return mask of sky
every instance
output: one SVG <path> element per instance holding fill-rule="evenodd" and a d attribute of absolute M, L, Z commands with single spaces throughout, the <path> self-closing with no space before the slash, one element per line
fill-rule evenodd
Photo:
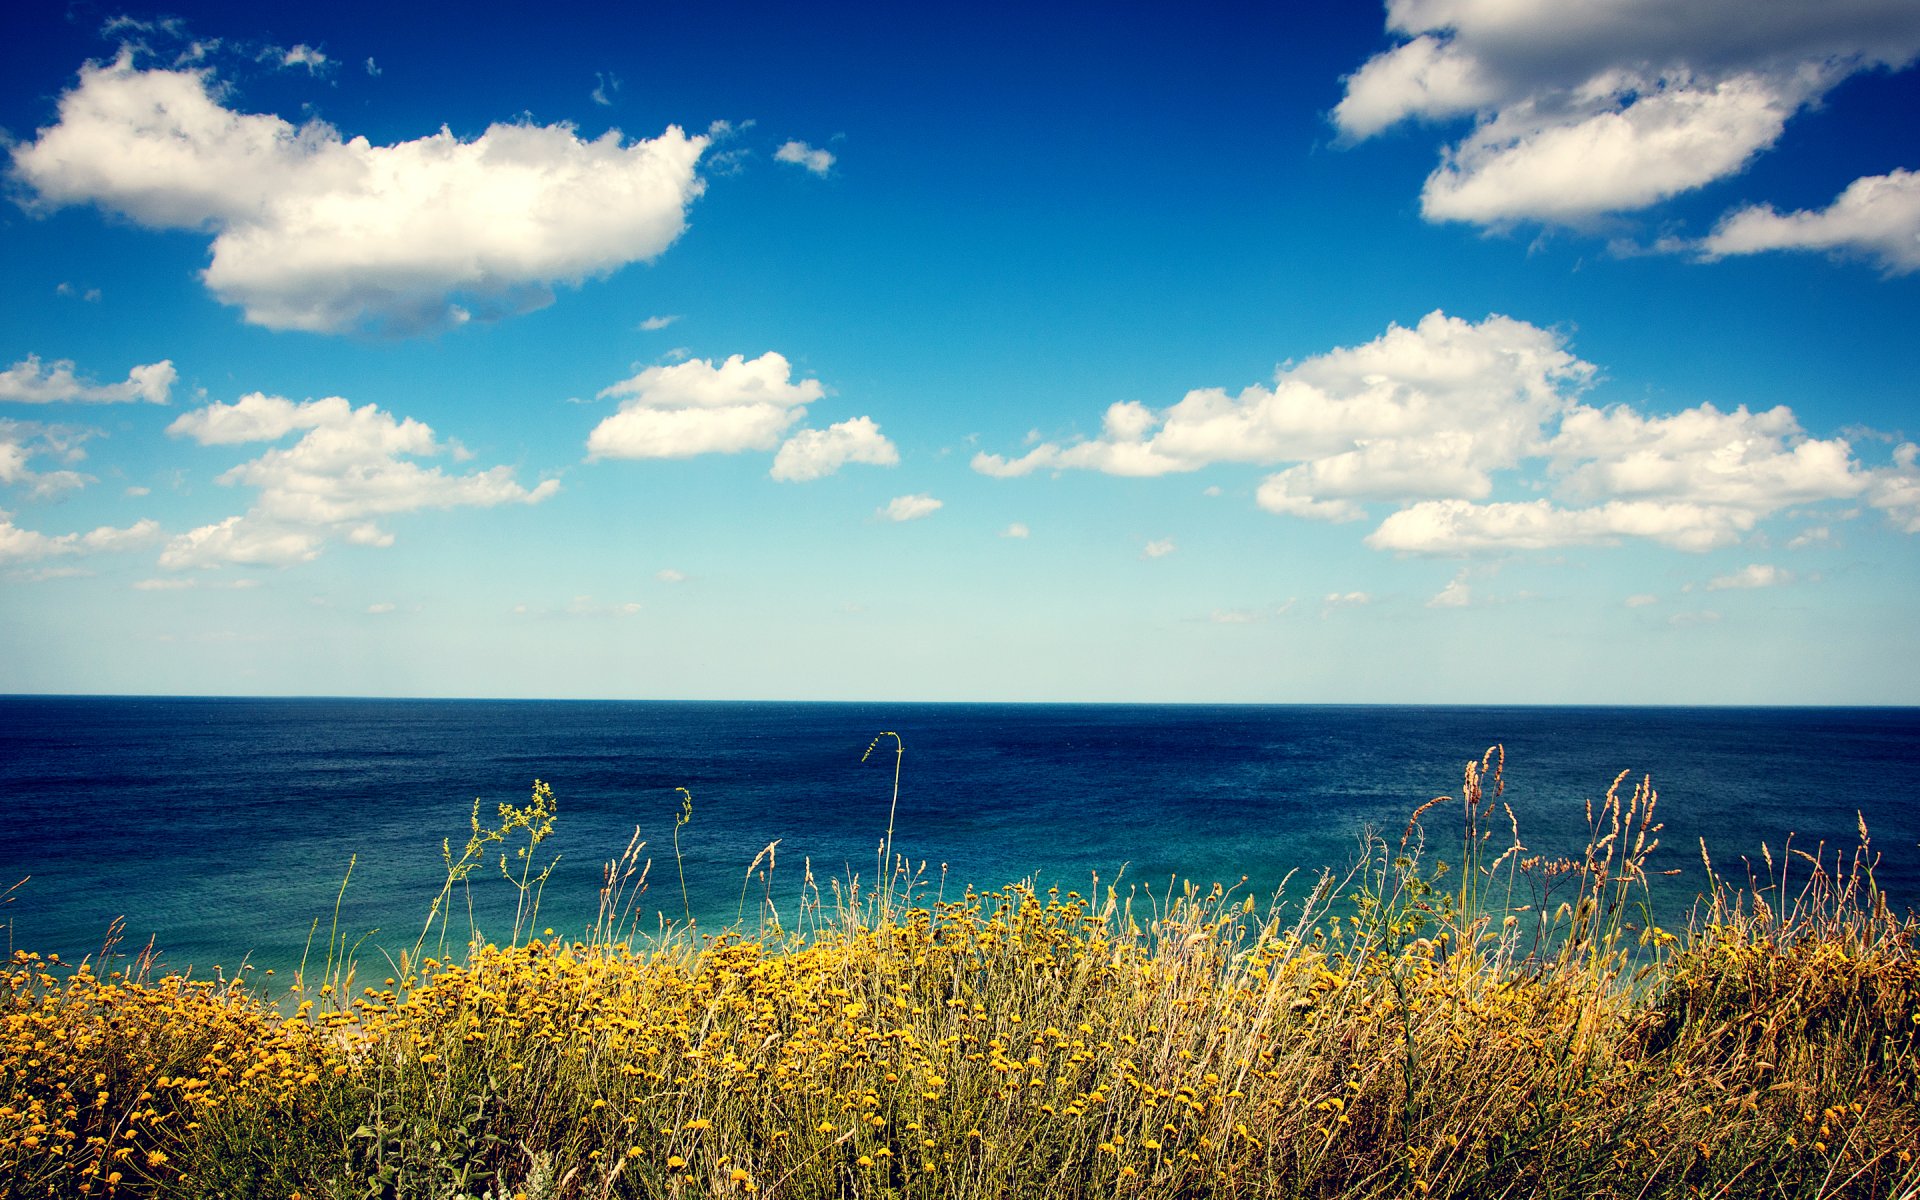
<path fill-rule="evenodd" d="M 559 11 L 192 3 L 160 10 L 34 1 L 9 14 L 0 82 L 0 692 L 1116 702 L 1920 704 L 1920 7 L 1907 0 L 1399 0 L 1377 5 L 586 5 Z"/>

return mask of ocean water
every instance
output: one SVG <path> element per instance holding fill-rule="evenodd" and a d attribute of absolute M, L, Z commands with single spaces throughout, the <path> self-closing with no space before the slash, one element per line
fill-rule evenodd
<path fill-rule="evenodd" d="M 128 946 L 152 939 L 173 968 L 293 965 L 317 920 L 323 942 L 351 858 L 355 865 L 338 912 L 340 929 L 375 946 L 411 946 L 443 877 L 442 839 L 462 845 L 476 796 L 485 820 L 500 802 L 524 804 L 535 777 L 553 785 L 559 816 L 543 852 L 561 856 L 544 896 L 539 924 L 572 933 L 592 921 L 602 866 L 638 829 L 654 862 L 642 906 L 649 928 L 690 908 L 704 931 L 733 922 L 748 864 L 777 839 L 776 865 L 765 893 L 790 923 L 807 863 L 829 899 L 831 878 L 873 880 L 893 793 L 893 741 L 860 758 L 881 731 L 897 731 L 905 747 L 893 844 L 949 896 L 1029 878 L 1087 891 L 1093 878 L 1158 891 L 1174 878 L 1239 887 L 1264 897 L 1283 885 L 1301 895 L 1317 871 L 1350 865 L 1369 826 L 1397 839 L 1414 807 L 1459 788 L 1462 765 L 1498 742 L 1507 749 L 1506 793 L 1531 851 L 1566 854 L 1586 842 L 1585 810 L 1623 769 L 1653 777 L 1663 823 L 1658 905 L 1676 921 L 1703 881 L 1698 842 L 1704 839 L 1723 875 L 1785 847 L 1854 846 L 1858 813 L 1869 823 L 1883 887 L 1902 906 L 1920 902 L 1920 709 L 1830 709 L 991 705 L 0 697 L 0 891 L 24 878 L 0 910 L 0 934 L 13 946 L 76 956 L 97 950 L 110 923 L 124 918 Z M 492 865 L 475 874 L 473 896 L 485 930 L 502 934 L 512 892 Z M 1434 856 L 1458 859 L 1457 818 L 1436 811 L 1427 821 Z M 693 794 L 693 818 L 679 833 L 688 895 L 683 903 L 672 843 L 682 786 Z M 750 919 L 764 887 L 756 877 L 745 909 Z"/>

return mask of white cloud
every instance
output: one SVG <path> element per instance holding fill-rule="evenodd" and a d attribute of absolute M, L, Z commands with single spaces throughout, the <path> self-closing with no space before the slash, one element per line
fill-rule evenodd
<path fill-rule="evenodd" d="M 1330 593 L 1323 599 L 1323 612 L 1343 608 L 1362 607 L 1371 603 L 1372 598 L 1369 593 L 1362 591 L 1353 591 L 1346 593 Z"/>
<path fill-rule="evenodd" d="M 0 486 L 27 488 L 28 497 L 35 500 L 52 499 L 96 481 L 94 477 L 71 469 L 36 471 L 31 464 L 35 458 L 52 457 L 66 464 L 78 463 L 85 458 L 84 443 L 95 431 L 59 425 L 51 425 L 0 418 Z"/>
<path fill-rule="evenodd" d="M 38 355 L 30 355 L 0 373 L 0 401 L 37 404 L 71 402 L 86 403 L 115 403 L 141 401 L 163 405 L 169 402 L 171 387 L 178 378 L 171 360 L 132 367 L 125 382 L 102 384 L 79 378 L 72 360 L 56 360 L 44 365 Z"/>
<path fill-rule="evenodd" d="M 391 613 L 395 611 L 396 605 L 390 602 L 377 602 L 367 606 L 365 611 L 371 615 L 378 615 Z"/>
<path fill-rule="evenodd" d="M 1886 512 L 1892 525 L 1907 533 L 1920 533 L 1920 460 L 1920 446 L 1909 442 L 1895 447 L 1892 466 L 1873 471 L 1867 503 Z"/>
<path fill-rule="evenodd" d="M 782 144 L 776 151 L 774 156 L 777 161 L 799 165 L 814 174 L 824 176 L 829 173 L 835 161 L 835 156 L 826 150 L 814 148 L 802 141 L 791 140 Z"/>
<path fill-rule="evenodd" d="M 31 561 L 57 556 L 133 549 L 153 542 L 161 534 L 158 522 L 144 518 L 131 526 L 121 528 L 101 526 L 87 533 L 69 533 L 50 535 L 22 528 L 13 523 L 13 514 L 0 509 L 0 564 Z"/>
<path fill-rule="evenodd" d="M 1683 627 L 1714 624 L 1721 620 L 1721 614 L 1715 610 L 1689 610 L 1675 613 L 1669 617 L 1669 623 L 1677 627 Z"/>
<path fill-rule="evenodd" d="M 1017 539 L 1026 539 L 1030 537 L 1030 529 L 1028 525 L 1022 522 L 1016 521 L 1011 523 L 998 535 L 1004 538 Z"/>
<path fill-rule="evenodd" d="M 1543 550 L 1583 544 L 1613 544 L 1625 537 L 1646 538 L 1678 549 L 1702 551 L 1725 545 L 1752 528 L 1757 515 L 1745 510 L 1716 508 L 1683 502 L 1613 501 L 1587 509 L 1563 509 L 1544 499 L 1477 504 L 1464 499 L 1424 500 L 1389 515 L 1364 543 L 1376 549 L 1425 554 L 1466 554 L 1506 550 Z"/>
<path fill-rule="evenodd" d="M 1802 549 L 1807 547 L 1827 543 L 1832 535 L 1829 527 L 1822 525 L 1807 528 L 1788 541 L 1787 549 Z"/>
<path fill-rule="evenodd" d="M 973 469 L 995 477 L 1077 468 L 1138 477 L 1195 470 L 1217 463 L 1287 464 L 1260 483 L 1258 505 L 1277 514 L 1336 521 L 1363 520 L 1380 501 L 1400 505 L 1365 540 L 1370 547 L 1407 553 L 1463 554 L 1648 540 L 1693 552 L 1724 546 L 1754 534 L 1759 522 L 1791 506 L 1855 499 L 1885 511 L 1895 527 L 1920 534 L 1920 447 L 1898 446 L 1886 467 L 1863 467 L 1846 438 L 1813 438 L 1784 405 L 1754 413 L 1742 405 L 1726 413 L 1708 403 L 1665 415 L 1647 415 L 1625 405 L 1597 409 L 1579 400 L 1597 368 L 1572 356 L 1560 335 L 1511 318 L 1492 317 L 1475 324 L 1435 312 L 1410 329 L 1393 326 L 1377 340 L 1279 368 L 1273 387 L 1196 390 L 1165 411 L 1131 400 L 1108 407 L 1100 438 L 1068 443 L 1043 442 L 1015 458 L 978 453 Z M 1495 496 L 1504 478 L 1523 491 L 1523 500 Z"/>
<path fill-rule="evenodd" d="M 1793 582 L 1795 578 L 1794 573 L 1770 564 L 1750 564 L 1739 571 L 1715 577 L 1706 584 L 1706 590 L 1711 591 L 1734 589 L 1753 589 L 1780 586 Z"/>
<path fill-rule="evenodd" d="M 428 426 L 411 418 L 399 419 L 371 404 L 356 409 L 340 396 L 299 403 L 254 392 L 231 404 L 215 404 L 181 415 L 167 430 L 209 446 L 279 440 L 296 431 L 302 435 L 291 446 L 275 448 L 218 476 L 220 484 L 253 486 L 259 491 L 249 512 L 175 536 L 160 557 L 161 566 L 173 569 L 233 563 L 286 566 L 316 558 L 329 539 L 378 548 L 393 545 L 394 536 L 374 523 L 380 517 L 431 508 L 488 507 L 504 503 L 538 503 L 559 489 L 551 479 L 528 491 L 515 481 L 505 465 L 460 476 L 421 466 L 411 458 L 436 455 L 444 449 Z"/>
<path fill-rule="evenodd" d="M 1657 604 L 1660 600 L 1656 595 L 1644 593 L 1637 593 L 1627 597 L 1624 602 L 1624 606 L 1628 608 L 1639 608 Z"/>
<path fill-rule="evenodd" d="M 657 572 L 655 577 L 659 582 L 670 585 L 683 583 L 687 577 L 683 572 L 673 568 L 664 568 Z"/>
<path fill-rule="evenodd" d="M 102 297 L 102 291 L 96 287 L 80 288 L 70 282 L 64 281 L 55 286 L 55 295 L 67 298 L 78 298 L 90 303 L 98 303 Z"/>
<path fill-rule="evenodd" d="M 591 98 L 595 104 L 605 107 L 613 104 L 613 94 L 618 92 L 621 86 L 621 81 L 618 76 L 611 73 L 596 72 L 596 84 L 591 93 Z"/>
<path fill-rule="evenodd" d="M 1241 625 L 1257 623 L 1264 619 L 1265 614 L 1257 610 L 1215 610 L 1207 617 L 1210 623 L 1221 625 Z"/>
<path fill-rule="evenodd" d="M 302 44 L 298 44 L 281 52 L 279 56 L 280 64 L 286 67 L 305 67 L 310 74 L 318 74 L 324 71 L 329 61 L 328 56 L 318 49 Z"/>
<path fill-rule="evenodd" d="M 663 330 L 681 318 L 677 313 L 672 315 L 652 315 L 640 322 L 638 329 L 647 332 Z"/>
<path fill-rule="evenodd" d="M 1887 175 L 1858 178 L 1825 210 L 1781 213 L 1766 205 L 1749 206 L 1726 215 L 1699 247 L 1708 258 L 1779 250 L 1810 250 L 1861 255 L 1876 260 L 1888 274 L 1906 274 L 1920 269 L 1920 172 L 1896 169 Z"/>
<path fill-rule="evenodd" d="M 804 405 L 824 396 L 824 387 L 814 378 L 791 382 L 789 361 L 770 350 L 752 361 L 734 354 L 718 366 L 706 359 L 693 359 L 673 365 L 651 367 L 598 393 L 601 398 L 621 398 L 620 409 L 592 429 L 587 444 L 589 458 L 664 458 L 773 449 L 787 429 L 806 415 Z"/>
<path fill-rule="evenodd" d="M 124 489 L 124 494 L 130 497 L 143 497 L 148 495 L 152 492 L 150 488 L 142 485 L 130 485 Z"/>
<path fill-rule="evenodd" d="M 779 448 L 769 473 L 774 480 L 793 482 L 810 481 L 833 473 L 848 462 L 892 467 L 900 461 L 895 444 L 880 433 L 879 427 L 870 417 L 862 416 L 831 425 L 826 431 L 807 429 L 799 430 Z"/>
<path fill-rule="evenodd" d="M 1874 67 L 1904 67 L 1920 50 L 1920 10 L 1902 0 L 1841 0 L 1815 5 L 1793 0 L 1591 0 L 1574 6 L 1551 0 L 1389 0 L 1387 25 L 1401 43 L 1376 55 L 1346 80 L 1346 94 L 1332 115 L 1345 136 L 1362 140 L 1407 119 L 1442 121 L 1471 116 L 1473 130 L 1446 148 L 1422 192 L 1423 213 L 1430 218 L 1492 225 L 1527 219 L 1581 226 L 1606 214 L 1637 210 L 1733 174 L 1774 143 L 1790 118 L 1851 74 Z"/>
<path fill-rule="evenodd" d="M 1148 541 L 1143 547 L 1142 556 L 1149 559 L 1156 559 L 1168 556 L 1177 551 L 1177 546 L 1172 537 Z"/>
<path fill-rule="evenodd" d="M 927 494 L 911 494 L 895 497 L 877 511 L 877 515 L 887 520 L 895 522 L 906 522 L 926 517 L 944 506 L 943 502 Z"/>
<path fill-rule="evenodd" d="M 413 141 L 378 146 L 316 120 L 297 127 L 276 116 L 234 111 L 209 70 L 137 70 L 127 50 L 113 63 L 83 66 L 78 84 L 59 100 L 59 121 L 13 151 L 13 175 L 33 190 L 41 208 L 92 203 L 150 227 L 212 232 L 211 260 L 201 278 L 221 301 L 241 307 L 248 321 L 272 328 L 332 332 L 361 328 L 408 334 L 543 306 L 555 284 L 574 284 L 662 254 L 684 228 L 686 207 L 702 190 L 694 168 L 708 141 L 671 126 L 656 138 L 629 143 L 616 131 L 586 142 L 568 125 L 495 124 L 470 141 L 443 130 Z"/>
<path fill-rule="evenodd" d="M 1465 570 L 1462 570 L 1437 593 L 1426 602 L 1426 606 L 1431 608 L 1468 607 L 1472 602 L 1472 592 Z"/>
<path fill-rule="evenodd" d="M 1475 324 L 1434 311 L 1410 329 L 1395 325 L 1369 344 L 1336 350 L 1277 370 L 1273 387 L 1252 385 L 1233 397 L 1220 388 L 1197 389 L 1158 413 L 1135 401 L 1116 403 L 1106 411 L 1101 438 L 1065 445 L 1047 442 L 1012 460 L 982 452 L 973 459 L 974 470 L 1003 478 L 1042 469 L 1086 468 L 1122 475 L 1148 476 L 1199 469 L 1214 463 L 1299 464 L 1266 479 L 1257 501 L 1271 511 L 1346 520 L 1360 513 L 1354 500 L 1437 495 L 1485 495 L 1492 489 L 1489 473 L 1539 449 L 1542 428 L 1590 378 L 1594 368 L 1569 354 L 1560 335 L 1502 315 Z"/>

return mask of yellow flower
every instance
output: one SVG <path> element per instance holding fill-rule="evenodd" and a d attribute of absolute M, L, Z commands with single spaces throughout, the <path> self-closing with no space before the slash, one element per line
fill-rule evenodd
<path fill-rule="evenodd" d="M 671 1169 L 677 1169 L 686 1166 L 686 1161 L 680 1155 L 671 1155 L 667 1161 L 667 1166 Z"/>

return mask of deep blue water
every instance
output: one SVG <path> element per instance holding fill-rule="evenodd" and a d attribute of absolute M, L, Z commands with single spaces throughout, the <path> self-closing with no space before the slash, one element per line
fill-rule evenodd
<path fill-rule="evenodd" d="M 317 917 L 324 936 L 350 855 L 359 857 L 340 917 L 343 929 L 410 946 L 442 877 L 441 840 L 465 841 L 471 804 L 524 803 L 534 777 L 552 783 L 560 808 L 549 850 L 563 856 L 545 897 L 540 924 L 576 931 L 592 919 L 602 864 L 639 828 L 655 861 L 645 907 L 679 917 L 683 908 L 671 845 L 680 786 L 692 790 L 695 814 L 680 834 L 692 909 L 708 930 L 733 919 L 746 866 L 766 843 L 780 838 L 772 897 L 790 920 L 806 858 L 819 878 L 873 875 L 892 790 L 892 742 L 859 762 L 877 732 L 898 730 L 906 747 L 894 846 L 937 877 L 946 863 L 949 897 L 968 882 L 986 888 L 1031 876 L 1085 890 L 1092 873 L 1160 887 L 1171 875 L 1271 892 L 1287 873 L 1348 865 L 1368 824 L 1398 835 L 1413 807 L 1459 787 L 1461 765 L 1495 742 L 1507 747 L 1507 794 L 1531 849 L 1561 853 L 1585 843 L 1584 801 L 1601 797 L 1619 769 L 1652 774 L 1666 828 L 1656 865 L 1680 869 L 1660 901 L 1676 911 L 1703 881 L 1696 838 L 1706 838 L 1723 873 L 1794 831 L 1801 847 L 1853 845 L 1857 810 L 1872 828 L 1883 887 L 1903 905 L 1920 897 L 1920 710 L 1426 707 L 980 705 L 0 697 L 0 889 L 31 875 L 0 913 L 14 946 L 77 956 L 97 948 L 110 921 L 124 915 L 129 943 L 153 935 L 172 965 L 292 964 Z M 495 873 L 476 875 L 481 912 L 494 915 L 506 889 Z M 1439 856 L 1457 858 L 1454 821 L 1429 822 Z"/>

